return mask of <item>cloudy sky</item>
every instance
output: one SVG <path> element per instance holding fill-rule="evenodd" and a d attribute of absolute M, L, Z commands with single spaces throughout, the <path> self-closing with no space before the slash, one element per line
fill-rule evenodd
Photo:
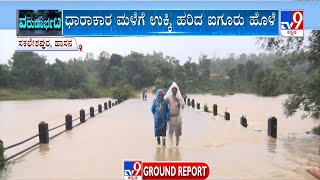
<path fill-rule="evenodd" d="M 102 51 L 104 50 L 110 53 L 117 53 L 122 55 L 126 55 L 133 51 L 144 53 L 152 53 L 153 51 L 162 52 L 166 55 L 173 56 L 180 60 L 180 62 L 184 63 L 190 55 L 194 61 L 198 61 L 198 59 L 201 54 L 205 54 L 211 57 L 223 57 L 227 56 L 231 53 L 239 54 L 244 53 L 257 53 L 262 52 L 256 44 L 256 38 L 252 37 L 115 37 L 95 38 L 76 38 L 78 42 L 83 45 L 83 52 L 39 52 L 39 54 L 45 55 L 49 62 L 54 62 L 54 59 L 57 58 L 66 61 L 74 57 L 85 57 L 86 52 L 91 52 L 96 56 Z M 11 57 L 16 48 L 16 35 L 15 30 L 0 30 L 0 36 L 2 43 L 0 50 L 0 64 L 6 63 Z"/>

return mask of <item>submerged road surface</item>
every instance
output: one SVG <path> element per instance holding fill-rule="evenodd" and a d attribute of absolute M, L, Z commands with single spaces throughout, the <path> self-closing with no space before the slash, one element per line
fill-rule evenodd
<path fill-rule="evenodd" d="M 319 145 L 319 138 L 313 135 L 297 134 L 291 135 L 279 133 L 278 139 L 269 138 L 266 131 L 257 132 L 252 128 L 244 128 L 240 126 L 239 119 L 233 119 L 226 121 L 221 117 L 215 117 L 211 114 L 192 109 L 186 108 L 183 113 L 183 122 L 181 144 L 178 148 L 172 148 L 168 142 L 167 148 L 157 147 L 153 131 L 153 120 L 151 112 L 152 99 L 150 97 L 147 102 L 137 99 L 129 100 L 100 114 L 69 132 L 65 133 L 50 141 L 49 145 L 43 145 L 17 158 L 15 163 L 9 164 L 4 171 L 0 172 L 0 179 L 123 179 L 123 160 L 134 159 L 148 161 L 200 161 L 205 162 L 209 165 L 211 174 L 208 179 L 313 179 L 303 170 L 306 165 L 320 166 Z"/>

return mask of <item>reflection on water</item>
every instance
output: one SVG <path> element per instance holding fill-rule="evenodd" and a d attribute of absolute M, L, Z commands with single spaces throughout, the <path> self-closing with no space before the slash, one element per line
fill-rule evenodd
<path fill-rule="evenodd" d="M 168 161 L 181 161 L 182 159 L 181 157 L 179 148 L 174 148 L 176 149 L 168 149 L 168 154 L 169 156 Z"/>
<path fill-rule="evenodd" d="M 165 159 L 165 150 L 163 148 L 159 147 L 157 147 L 155 157 L 155 161 L 165 161 L 166 157 Z"/>
<path fill-rule="evenodd" d="M 182 159 L 181 157 L 179 148 L 175 148 L 169 147 L 170 148 L 161 147 L 157 147 L 156 150 L 155 157 L 155 161 L 181 161 Z"/>
<path fill-rule="evenodd" d="M 268 149 L 270 153 L 276 153 L 277 145 L 277 139 L 271 137 L 267 137 L 268 141 L 267 142 Z"/>
<path fill-rule="evenodd" d="M 320 122 L 319 120 L 310 119 L 300 120 L 300 114 L 288 119 L 283 116 L 281 105 L 286 96 L 264 98 L 251 95 L 237 95 L 225 97 L 193 95 L 193 98 L 202 105 L 207 102 L 210 108 L 214 102 L 218 105 L 218 112 L 222 114 L 226 107 L 230 113 L 231 117 L 230 121 L 226 121 L 221 117 L 213 117 L 211 113 L 204 113 L 187 107 L 182 114 L 183 122 L 183 134 L 178 148 L 171 147 L 169 142 L 167 147 L 158 147 L 153 133 L 153 119 L 150 109 L 153 97 L 149 96 L 148 101 L 142 101 L 141 99 L 129 100 L 102 113 L 70 131 L 66 132 L 50 141 L 49 145 L 42 145 L 26 153 L 10 163 L 0 173 L 0 179 L 122 179 L 123 172 L 122 167 L 122 160 L 134 159 L 148 161 L 200 161 L 205 162 L 210 166 L 210 179 L 314 179 L 303 170 L 305 166 L 320 166 L 320 157 L 319 153 L 320 137 L 304 133 Z M 6 146 L 24 139 L 37 133 L 37 126 L 39 122 L 44 121 L 48 122 L 49 128 L 64 123 L 64 114 L 71 113 L 75 119 L 82 108 L 88 111 L 90 106 L 97 107 L 98 104 L 103 104 L 108 99 L 90 99 L 88 100 L 51 100 L 29 101 L 8 101 L 0 102 L 1 119 L 0 124 L 0 135 Z M 276 139 L 267 136 L 267 120 L 271 115 L 278 118 L 278 138 Z M 39 141 L 37 137 L 33 141 L 23 147 L 18 147 L 6 152 L 7 156 Z M 244 129 L 239 122 L 242 115 L 247 115 L 249 127 Z M 50 133 L 50 136 L 58 133 L 66 127 L 62 127 Z"/>
<path fill-rule="evenodd" d="M 49 144 L 40 144 L 38 150 L 39 148 L 39 152 L 43 155 L 47 154 L 48 152 L 49 154 L 50 147 L 49 149 Z"/>

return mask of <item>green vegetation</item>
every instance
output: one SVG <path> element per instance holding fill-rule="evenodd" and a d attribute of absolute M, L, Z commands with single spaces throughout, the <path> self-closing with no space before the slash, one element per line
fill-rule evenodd
<path fill-rule="evenodd" d="M 284 104 L 284 112 L 288 117 L 293 115 L 296 111 L 301 110 L 306 112 L 305 117 L 319 118 L 320 114 L 320 31 L 313 31 L 310 38 L 308 47 L 302 47 L 303 39 L 295 38 L 259 38 L 262 47 L 272 52 L 256 54 L 241 54 L 237 56 L 232 54 L 225 58 L 210 58 L 203 54 L 197 62 L 189 58 L 183 65 L 175 57 L 165 56 L 161 53 L 145 54 L 133 52 L 127 56 L 123 56 L 116 54 L 111 55 L 102 51 L 96 59 L 92 53 L 88 53 L 85 59 L 71 59 L 66 62 L 56 59 L 54 63 L 49 64 L 46 58 L 32 52 L 15 52 L 7 64 L 0 65 L 0 100 L 17 99 L 62 98 L 72 98 L 117 97 L 128 93 L 130 97 L 136 97 L 135 92 L 140 92 L 143 87 L 154 87 L 154 92 L 161 87 L 165 92 L 174 80 L 178 84 L 184 96 L 189 93 L 208 93 L 218 95 L 222 95 L 238 93 L 251 93 L 263 96 L 276 96 L 282 94 L 291 94 Z"/>
<path fill-rule="evenodd" d="M 88 59 L 84 61 L 77 59 L 70 60 L 67 62 L 63 62 L 58 59 L 57 58 L 53 64 L 46 63 L 46 58 L 38 55 L 39 54 L 28 52 L 24 53 L 20 52 L 15 52 L 11 60 L 9 60 L 8 64 L 0 65 L 0 100 L 11 100 L 22 99 L 26 100 L 33 99 L 60 98 L 67 98 L 71 99 L 86 98 L 111 97 L 116 98 L 116 95 L 120 96 L 124 93 L 129 95 L 129 97 L 137 97 L 137 92 L 135 91 L 143 86 L 141 85 L 135 88 L 124 86 L 127 82 L 122 82 L 118 79 L 123 79 L 122 74 L 118 71 L 113 69 L 119 68 L 116 64 L 111 64 L 118 61 L 116 55 L 112 55 L 112 57 L 101 57 L 104 55 L 108 55 L 102 53 L 98 60 L 90 60 Z M 114 88 L 123 89 L 122 91 L 115 92 Z M 90 54 L 88 54 L 87 58 L 91 58 Z"/>
<path fill-rule="evenodd" d="M 5 162 L 4 152 L 3 143 L 1 139 L 0 142 L 0 169 L 4 166 Z"/>
<path fill-rule="evenodd" d="M 161 53 L 155 53 L 146 55 L 134 52 L 129 55 L 124 57 L 115 53 L 111 55 L 106 52 L 101 52 L 96 59 L 92 53 L 88 53 L 84 59 L 71 59 L 66 62 L 56 59 L 54 63 L 49 64 L 46 58 L 35 53 L 27 52 L 15 52 L 7 64 L 0 65 L 0 100 L 28 99 L 61 98 L 77 99 L 82 98 L 112 97 L 121 96 L 128 93 L 131 98 L 137 96 L 136 92 L 145 87 L 155 86 L 154 92 L 157 88 L 162 88 L 165 92 L 174 80 L 179 86 L 183 95 L 190 93 L 208 93 L 216 95 L 224 95 L 238 93 L 254 93 L 263 96 L 274 96 L 293 92 L 293 85 L 297 83 L 297 79 L 308 78 L 308 74 L 304 73 L 306 64 L 302 64 L 294 71 L 290 71 L 274 64 L 282 56 L 273 54 L 242 54 L 236 57 L 233 53 L 226 58 L 209 58 L 203 54 L 199 59 L 197 64 L 190 58 L 183 64 L 178 60 L 173 57 L 165 56 Z"/>
<path fill-rule="evenodd" d="M 320 125 L 317 126 L 312 129 L 312 133 L 315 134 L 320 135 Z"/>
<path fill-rule="evenodd" d="M 175 80 L 181 88 L 183 94 L 190 93 L 208 93 L 216 95 L 224 95 L 238 93 L 252 93 L 264 96 L 276 96 L 282 94 L 287 94 L 292 92 L 292 85 L 298 78 L 307 78 L 307 75 L 303 72 L 306 65 L 302 64 L 295 72 L 289 72 L 285 69 L 279 68 L 275 63 L 282 56 L 273 54 L 262 54 L 242 54 L 236 57 L 234 53 L 225 58 L 209 58 L 205 55 L 202 55 L 199 59 L 198 63 L 194 62 L 190 59 L 182 65 L 179 64 L 177 60 L 171 57 L 167 57 L 167 61 L 160 65 L 159 71 L 161 72 L 154 82 L 156 86 L 155 89 L 161 88 L 165 90 L 171 85 L 172 80 Z"/>
<path fill-rule="evenodd" d="M 117 87 L 111 89 L 111 97 L 115 99 L 121 97 L 137 97 L 137 94 L 132 93 L 134 92 L 130 86 L 126 85 L 123 86 Z"/>
<path fill-rule="evenodd" d="M 47 90 L 49 91 L 42 90 L 38 88 L 30 88 L 28 89 L 23 90 L 7 89 L 1 89 L 0 92 L 0 99 L 5 100 L 14 100 L 18 99 L 23 100 L 41 99 L 54 98 L 68 98 L 69 96 L 67 92 L 63 91 L 59 91 Z"/>
<path fill-rule="evenodd" d="M 304 69 L 304 74 L 300 74 L 299 78 L 294 79 L 290 78 L 287 83 L 289 87 L 291 94 L 284 104 L 284 112 L 287 117 L 294 115 L 298 110 L 302 110 L 306 112 L 305 117 L 310 116 L 314 118 L 320 118 L 320 59 L 319 61 L 320 54 L 320 31 L 312 31 L 309 40 L 310 44 L 305 47 L 303 43 L 304 38 L 259 38 L 259 41 L 264 49 L 278 54 L 282 57 L 278 59 L 276 63 L 277 67 L 285 70 L 290 73 L 295 72 L 298 70 Z M 320 125 L 313 129 L 313 133 L 320 134 Z"/>

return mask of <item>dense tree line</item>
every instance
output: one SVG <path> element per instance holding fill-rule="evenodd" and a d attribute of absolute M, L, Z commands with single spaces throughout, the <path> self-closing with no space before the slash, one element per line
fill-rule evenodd
<path fill-rule="evenodd" d="M 127 56 L 123 56 L 116 54 L 111 55 L 104 51 L 95 58 L 92 53 L 88 53 L 84 59 L 71 59 L 66 62 L 56 59 L 54 63 L 49 64 L 46 58 L 35 53 L 29 52 L 15 52 L 7 64 L 0 65 L 0 88 L 11 89 L 20 89 L 37 88 L 45 90 L 69 90 L 73 97 L 80 93 L 85 97 L 100 97 L 98 89 L 123 88 L 131 88 L 137 90 L 146 87 L 155 85 L 161 88 L 166 88 L 170 85 L 172 81 L 176 81 L 181 87 L 183 93 L 214 93 L 227 92 L 231 93 L 238 92 L 243 92 L 254 93 L 265 96 L 269 96 L 292 92 L 292 85 L 296 79 L 295 76 L 302 77 L 304 70 L 304 64 L 300 65 L 297 71 L 289 71 L 274 65 L 279 56 L 272 54 L 242 54 L 238 56 L 232 54 L 225 58 L 213 58 L 203 55 L 196 61 L 190 58 L 183 64 L 174 57 L 165 56 L 161 53 L 145 54 L 134 52 Z"/>
<path fill-rule="evenodd" d="M 314 30 L 308 38 L 310 45 L 305 46 L 304 42 L 304 38 L 260 38 L 259 41 L 263 48 L 271 52 L 281 55 L 281 58 L 278 59 L 276 63 L 276 67 L 279 67 L 291 73 L 295 73 L 299 75 L 291 85 L 292 92 L 290 96 L 284 104 L 284 111 L 287 116 L 291 116 L 295 114 L 298 110 L 303 110 L 308 113 L 304 116 L 306 117 L 311 116 L 315 118 L 319 118 L 320 116 L 320 57 L 320 31 Z M 318 128 L 320 129 L 320 125 Z"/>
<path fill-rule="evenodd" d="M 252 93 L 264 96 L 273 96 L 281 94 L 291 94 L 284 104 L 284 111 L 287 116 L 291 116 L 300 109 L 308 113 L 304 117 L 311 116 L 319 119 L 320 113 L 320 31 L 312 31 L 309 40 L 310 44 L 304 47 L 303 38 L 259 38 L 259 42 L 263 48 L 271 52 L 256 54 L 242 54 L 238 55 L 232 54 L 225 58 L 211 58 L 202 54 L 197 61 L 190 58 L 184 63 L 173 57 L 165 56 L 161 53 L 145 54 L 134 52 L 126 56 L 101 52 L 96 59 L 92 53 L 88 53 L 84 59 L 71 59 L 66 62 L 56 59 L 54 63 L 48 63 L 46 57 L 30 52 L 15 52 L 7 64 L 0 64 L 0 98 L 4 99 L 5 93 L 18 90 L 22 92 L 29 89 L 35 94 L 40 91 L 58 91 L 47 97 L 55 97 L 65 91 L 69 98 L 92 97 L 98 97 L 110 95 L 104 92 L 112 92 L 113 96 L 119 95 L 146 87 L 154 86 L 165 89 L 171 85 L 172 81 L 176 81 L 181 88 L 183 94 L 192 93 L 211 93 L 215 94 L 236 93 Z"/>

